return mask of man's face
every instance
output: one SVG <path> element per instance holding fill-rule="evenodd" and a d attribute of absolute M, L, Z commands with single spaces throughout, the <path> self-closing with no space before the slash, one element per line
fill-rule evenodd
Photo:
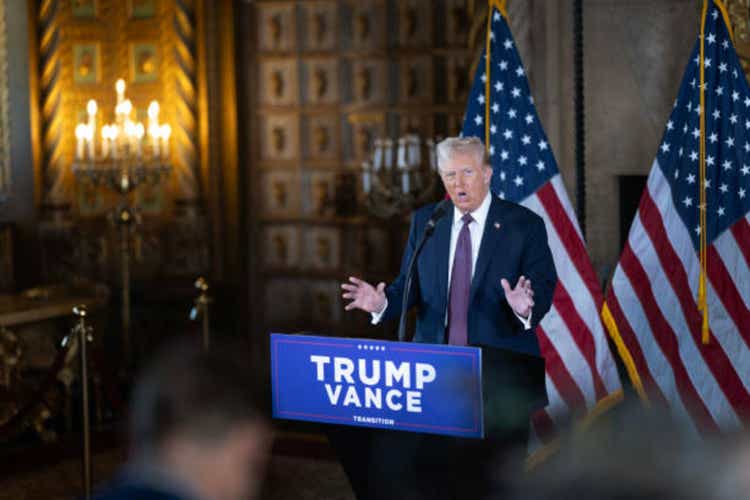
<path fill-rule="evenodd" d="M 462 153 L 454 155 L 450 160 L 444 162 L 440 167 L 440 174 L 445 188 L 455 206 L 463 213 L 471 212 L 477 209 L 488 193 L 492 174 L 492 169 L 481 162 L 475 155 Z"/>

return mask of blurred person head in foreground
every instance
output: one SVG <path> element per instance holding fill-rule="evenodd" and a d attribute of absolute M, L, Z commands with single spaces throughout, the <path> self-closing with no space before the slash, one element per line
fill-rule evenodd
<path fill-rule="evenodd" d="M 130 417 L 131 459 L 109 489 L 94 497 L 102 500 L 129 499 L 232 500 L 253 498 L 259 489 L 270 442 L 270 428 L 260 409 L 259 399 L 243 348 L 219 346 L 207 352 L 192 344 L 178 344 L 172 346 L 154 359 L 138 380 L 131 399 Z"/>
<path fill-rule="evenodd" d="M 648 500 L 727 500 L 748 497 L 744 495 L 737 496 L 737 484 L 730 484 L 727 480 L 728 474 L 734 470 L 727 460 L 732 440 L 725 436 L 698 433 L 694 425 L 655 405 L 645 409 L 638 401 L 613 410 L 590 428 L 561 441 L 559 450 L 552 458 L 540 464 L 522 477 L 515 477 L 515 492 L 508 498 L 528 500 Z"/>

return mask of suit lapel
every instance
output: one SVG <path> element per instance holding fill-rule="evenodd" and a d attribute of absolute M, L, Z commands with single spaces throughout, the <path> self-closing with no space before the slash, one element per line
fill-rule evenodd
<path fill-rule="evenodd" d="M 500 204 L 493 194 L 490 209 L 486 220 L 476 265 L 473 276 L 470 291 L 469 305 L 473 301 L 474 297 L 481 282 L 484 278 L 488 266 L 493 257 L 496 253 L 498 244 L 502 238 L 501 209 Z M 496 286 L 500 286 L 499 282 Z"/>
<path fill-rule="evenodd" d="M 448 214 L 439 220 L 436 226 L 434 235 L 433 236 L 435 248 L 435 274 L 437 282 L 438 292 L 444 308 L 447 304 L 448 270 L 449 262 L 449 251 L 452 225 L 453 221 L 453 207 Z"/>

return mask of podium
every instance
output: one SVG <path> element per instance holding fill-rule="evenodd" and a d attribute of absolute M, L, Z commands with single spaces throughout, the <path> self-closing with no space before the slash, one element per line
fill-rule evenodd
<path fill-rule="evenodd" d="M 325 432 L 343 467 L 359 500 L 402 499 L 481 498 L 502 493 L 502 471 L 522 471 L 528 436 L 529 417 L 532 412 L 547 405 L 544 359 L 504 349 L 389 342 L 366 340 L 282 335 L 272 337 L 272 369 L 274 412 L 275 417 L 326 422 Z M 346 372 L 357 382 L 344 355 L 337 355 L 337 343 L 346 344 L 352 360 L 393 359 L 401 363 L 413 360 L 413 365 L 434 363 L 435 375 L 429 387 L 430 371 L 422 380 L 420 422 L 408 422 L 406 417 L 394 417 L 403 430 L 393 430 L 386 425 L 368 425 L 353 421 L 341 410 L 352 410 L 355 415 L 364 411 L 364 401 L 342 407 L 341 393 L 335 400 L 338 406 L 330 413 L 310 408 L 290 409 L 293 400 L 284 395 L 300 390 L 300 404 L 304 406 L 321 391 L 315 387 L 330 380 L 321 404 L 332 403 L 336 379 L 335 363 L 339 363 L 338 381 L 346 382 Z M 465 389 L 451 392 L 451 377 L 463 377 L 452 354 L 475 355 L 471 362 L 466 360 L 466 372 L 474 379 L 461 382 Z M 481 429 L 479 433 L 464 432 L 478 407 Z M 302 349 L 301 356 L 285 358 L 284 347 L 278 343 L 301 344 L 286 349 Z M 364 379 L 375 387 L 373 365 L 365 362 L 354 369 L 371 367 Z M 464 419 L 451 412 L 452 406 L 464 408 L 468 416 Z M 380 378 L 380 386 L 394 388 L 394 382 Z M 409 389 L 416 389 L 415 375 L 408 382 Z M 387 409 L 377 409 L 374 414 L 389 415 Z M 314 356 L 316 360 L 306 367 L 304 361 Z M 442 383 L 449 387 L 445 392 L 437 386 Z M 284 363 L 296 368 L 284 371 Z M 475 358 L 480 365 L 471 367 Z M 478 402 L 471 397 L 475 390 Z M 405 352 L 407 357 L 394 357 Z M 355 347 L 368 346 L 364 351 Z"/>

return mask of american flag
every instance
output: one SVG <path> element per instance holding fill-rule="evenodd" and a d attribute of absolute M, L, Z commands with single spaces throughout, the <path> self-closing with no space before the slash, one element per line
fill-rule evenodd
<path fill-rule="evenodd" d="M 648 179 L 608 294 L 604 315 L 624 355 L 631 376 L 644 397 L 666 404 L 698 433 L 740 428 L 750 413 L 750 310 L 750 226 L 747 219 L 750 208 L 750 90 L 732 43 L 726 11 L 720 2 L 708 2 L 703 27 L 704 103 L 701 107 L 701 36 L 696 42 Z M 701 339 L 702 313 L 697 308 L 700 267 L 700 189 L 705 190 L 707 266 L 706 285 L 710 337 L 707 346 Z M 705 185 L 701 188 L 700 163 L 701 115 L 705 123 Z"/>
<path fill-rule="evenodd" d="M 549 144 L 538 117 L 523 66 L 501 5 L 491 1 L 489 25 L 489 63 L 486 51 L 478 66 L 465 114 L 462 135 L 486 138 L 490 162 L 493 168 L 492 189 L 497 196 L 526 206 L 544 219 L 559 280 L 554 293 L 552 308 L 535 330 L 546 362 L 546 383 L 550 404 L 532 417 L 532 448 L 553 439 L 561 425 L 573 417 L 583 417 L 611 405 L 623 396 L 616 365 L 609 348 L 599 312 L 602 304 L 602 292 L 586 250 L 584 241 Z"/>

